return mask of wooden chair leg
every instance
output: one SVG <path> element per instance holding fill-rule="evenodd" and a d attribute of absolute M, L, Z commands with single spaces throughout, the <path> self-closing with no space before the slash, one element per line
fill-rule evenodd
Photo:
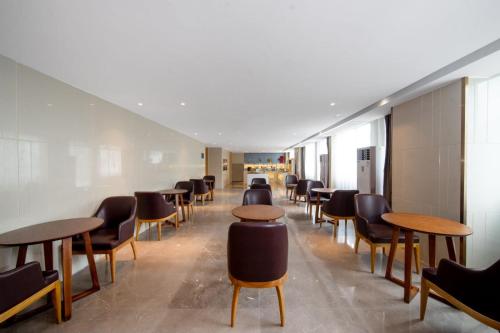
<path fill-rule="evenodd" d="M 130 243 L 132 248 L 134 260 L 138 259 L 137 258 L 137 250 L 136 248 L 134 239 L 132 239 Z"/>
<path fill-rule="evenodd" d="M 231 313 L 231 327 L 234 327 L 236 316 L 237 307 L 239 294 L 240 288 L 240 286 L 236 285 L 234 285 L 233 295 Z"/>
<path fill-rule="evenodd" d="M 206 205 L 205 204 L 205 195 L 201 195 L 202 202 L 202 206 Z"/>
<path fill-rule="evenodd" d="M 334 228 L 333 233 L 334 237 L 337 237 L 338 227 L 338 220 L 336 219 L 332 219 L 333 227 Z"/>
<path fill-rule="evenodd" d="M 55 289 L 51 292 L 51 296 L 52 302 L 55 312 L 56 317 L 56 321 L 59 325 L 60 324 L 62 320 L 61 309 L 61 285 L 60 281 L 57 281 L 55 285 Z"/>
<path fill-rule="evenodd" d="M 116 252 L 113 250 L 109 252 L 110 260 L 110 261 L 111 279 L 113 284 L 115 282 L 116 270 Z"/>
<path fill-rule="evenodd" d="M 149 233 L 149 239 L 151 239 L 151 234 L 152 232 L 151 227 L 151 223 L 148 223 Z"/>
<path fill-rule="evenodd" d="M 280 318 L 281 326 L 284 327 L 285 323 L 285 306 L 284 299 L 283 286 L 282 284 L 275 287 L 277 292 L 278 297 L 280 314 Z"/>
<path fill-rule="evenodd" d="M 356 254 L 358 254 L 359 245 L 360 239 L 360 237 L 356 234 L 355 244 L 355 248 L 354 249 Z"/>
<path fill-rule="evenodd" d="M 425 278 L 424 277 L 421 281 L 420 300 L 420 320 L 424 320 L 429 292 L 429 287 Z"/>
<path fill-rule="evenodd" d="M 320 211 L 320 216 L 319 220 L 320 228 L 322 227 L 323 219 L 323 213 L 324 212 Z"/>
<path fill-rule="evenodd" d="M 372 244 L 370 246 L 371 264 L 371 273 L 374 273 L 375 268 L 376 250 L 376 246 Z"/>
<path fill-rule="evenodd" d="M 161 241 L 161 222 L 157 222 L 157 235 L 158 233 L 157 237 L 158 241 Z"/>
<path fill-rule="evenodd" d="M 415 261 L 416 273 L 419 274 L 420 274 L 420 248 L 419 244 L 418 244 L 414 246 L 414 253 Z"/>
<path fill-rule="evenodd" d="M 382 252 L 385 257 L 386 254 L 386 249 L 384 245 L 382 248 Z"/>
<path fill-rule="evenodd" d="M 138 240 L 139 233 L 140 233 L 141 224 L 138 220 L 137 222 L 136 229 L 136 240 Z"/>

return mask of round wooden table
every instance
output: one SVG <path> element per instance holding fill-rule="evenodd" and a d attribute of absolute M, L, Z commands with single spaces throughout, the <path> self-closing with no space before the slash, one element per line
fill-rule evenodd
<path fill-rule="evenodd" d="M 460 262 L 463 263 L 464 249 L 464 237 L 472 234 L 472 230 L 468 227 L 458 222 L 443 218 L 431 216 L 408 213 L 387 213 L 382 215 L 382 219 L 388 223 L 393 225 L 393 234 L 385 278 L 404 287 L 404 300 L 407 304 L 414 298 L 419 290 L 417 287 L 412 285 L 411 278 L 412 254 L 414 232 L 418 232 L 427 234 L 429 239 L 429 265 L 435 268 L 436 248 L 436 235 L 445 237 L 450 260 L 456 261 L 456 255 L 453 242 L 452 237 L 460 237 Z M 392 275 L 392 269 L 395 253 L 401 229 L 405 235 L 405 256 L 404 281 L 398 279 Z"/>
<path fill-rule="evenodd" d="M 319 214 L 319 210 L 321 203 L 321 194 L 325 194 L 323 193 L 330 194 L 330 195 L 336 191 L 336 189 L 332 188 L 314 188 L 310 191 L 317 193 L 316 200 L 316 207 L 315 218 L 315 222 L 320 222 L 320 220 L 318 218 Z M 327 220 L 321 220 L 321 222 L 325 222 Z"/>
<path fill-rule="evenodd" d="M 265 205 L 247 205 L 245 206 L 240 206 L 233 209 L 232 212 L 233 216 L 240 218 L 241 221 L 274 221 L 282 217 L 285 213 L 284 209 L 275 206 Z"/>
<path fill-rule="evenodd" d="M 210 199 L 208 199 L 206 200 L 213 201 L 214 197 L 214 182 L 216 181 L 209 179 L 204 179 L 204 182 L 208 185 L 210 193 Z"/>
<path fill-rule="evenodd" d="M 104 222 L 102 219 L 92 217 L 88 218 L 78 218 L 59 220 L 32 225 L 11 231 L 0 235 L 0 246 L 19 246 L 17 262 L 17 268 L 25 263 L 28 245 L 41 244 L 43 243 L 45 267 L 46 270 L 53 270 L 53 247 L 52 242 L 58 240 L 62 240 L 63 293 L 64 309 L 64 316 L 65 320 L 71 319 L 72 309 L 72 302 L 87 296 L 100 289 L 89 232 L 101 226 Z M 83 236 L 88 263 L 92 280 L 92 288 L 74 295 L 72 295 L 72 237 L 80 234 Z"/>
<path fill-rule="evenodd" d="M 176 229 L 178 226 L 178 222 L 185 222 L 186 221 L 185 214 L 185 209 L 183 195 L 184 194 L 188 192 L 188 190 L 184 189 L 165 189 L 167 190 L 163 190 L 159 191 L 161 194 L 166 196 L 169 195 L 174 195 L 175 197 L 175 206 L 177 210 L 180 202 L 180 204 L 182 213 L 182 219 L 183 220 L 179 221 L 177 214 L 176 215 Z"/>

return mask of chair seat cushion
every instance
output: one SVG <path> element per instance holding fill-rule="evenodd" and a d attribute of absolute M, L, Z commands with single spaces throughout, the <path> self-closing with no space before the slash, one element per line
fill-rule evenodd
<path fill-rule="evenodd" d="M 51 271 L 44 271 L 42 272 L 44 280 L 45 285 L 48 285 L 58 280 L 58 271 L 54 270 L 49 270 Z"/>
<path fill-rule="evenodd" d="M 91 241 L 93 250 L 110 250 L 118 246 L 120 243 L 116 229 L 110 229 L 102 228 L 104 229 L 99 229 L 91 233 Z M 79 251 L 83 251 L 85 250 L 83 238 L 78 238 L 73 240 L 73 250 Z"/>
<path fill-rule="evenodd" d="M 391 226 L 384 224 L 377 224 L 371 223 L 373 224 L 367 224 L 368 233 L 368 237 L 372 242 L 377 243 L 391 243 L 392 239 L 393 228 Z M 400 232 L 398 243 L 404 243 L 405 239 L 404 233 Z M 419 243 L 419 236 L 414 235 L 413 243 Z"/>

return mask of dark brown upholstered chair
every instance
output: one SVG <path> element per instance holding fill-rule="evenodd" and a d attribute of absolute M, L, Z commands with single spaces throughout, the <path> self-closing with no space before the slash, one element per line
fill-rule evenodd
<path fill-rule="evenodd" d="M 193 192 L 194 190 L 194 186 L 193 182 L 189 181 L 180 181 L 175 184 L 175 189 L 184 189 L 188 191 L 182 195 L 183 204 L 188 207 L 187 208 L 187 212 L 188 218 L 189 219 L 191 214 L 194 214 L 194 210 L 193 206 L 194 198 Z M 173 203 L 175 203 L 175 196 L 170 196 L 169 201 Z"/>
<path fill-rule="evenodd" d="M 149 231 L 151 236 L 151 223 L 157 223 L 158 240 L 161 240 L 161 224 L 171 218 L 175 218 L 175 223 L 174 223 L 176 230 L 178 227 L 178 221 L 177 210 L 175 205 L 165 200 L 164 196 L 158 192 L 134 192 L 137 199 L 137 217 L 136 240 L 138 240 L 138 236 L 140 232 L 140 228 L 142 224 L 147 223 L 149 224 Z"/>
<path fill-rule="evenodd" d="M 253 178 L 251 182 L 251 185 L 256 184 L 267 184 L 266 179 L 264 178 Z"/>
<path fill-rule="evenodd" d="M 203 206 L 205 202 L 205 198 L 210 194 L 210 189 L 203 179 L 190 179 L 190 180 L 193 184 L 193 191 L 195 203 L 198 199 L 199 198 L 202 202 Z"/>
<path fill-rule="evenodd" d="M 272 191 L 271 185 L 267 184 L 252 184 L 250 187 L 250 189 L 262 189 L 269 190 L 271 193 Z"/>
<path fill-rule="evenodd" d="M 209 180 L 214 182 L 206 182 L 207 185 L 209 189 L 210 195 L 210 200 L 213 200 L 214 191 L 215 181 L 215 176 L 211 175 L 207 175 L 203 177 L 204 182 L 205 181 Z"/>
<path fill-rule="evenodd" d="M 301 179 L 299 180 L 298 181 L 297 186 L 295 190 L 294 197 L 294 201 L 296 204 L 298 198 L 300 202 L 300 198 L 302 197 L 304 198 L 304 202 L 307 202 L 307 192 L 309 188 L 309 182 L 310 184 L 311 180 L 304 179 Z"/>
<path fill-rule="evenodd" d="M 295 187 L 291 185 L 297 185 L 298 181 L 298 177 L 296 175 L 290 174 L 285 177 L 286 196 L 288 199 L 288 196 L 291 200 L 291 195 L 293 194 Z M 290 198 L 288 194 L 290 190 L 291 191 Z"/>
<path fill-rule="evenodd" d="M 382 247 L 384 254 L 386 247 L 390 248 L 392 237 L 392 226 L 384 221 L 381 217 L 381 215 L 392 211 L 384 197 L 380 195 L 370 194 L 357 194 L 355 197 L 355 226 L 356 232 L 355 253 L 358 253 L 359 242 L 361 238 L 370 245 L 371 255 L 371 272 L 374 273 L 375 260 L 377 247 Z M 415 236 L 413 241 L 414 245 L 414 254 L 415 258 L 416 272 L 419 273 L 420 269 L 420 249 L 418 236 Z M 400 232 L 398 246 L 404 247 L 405 238 L 403 232 Z"/>
<path fill-rule="evenodd" d="M 334 227 L 333 234 L 336 238 L 338 225 L 340 220 L 345 220 L 345 229 L 347 232 L 347 220 L 352 220 L 354 224 L 355 219 L 354 196 L 360 192 L 357 190 L 336 190 L 332 195 L 330 200 L 323 203 L 321 207 L 321 211 L 320 228 L 323 221 L 324 215 L 330 219 L 328 222 L 332 223 Z"/>
<path fill-rule="evenodd" d="M 312 191 L 311 190 L 311 189 L 316 188 L 325 188 L 325 187 L 322 181 L 310 181 L 308 184 L 306 194 L 306 209 L 307 207 L 309 217 L 312 218 L 313 206 L 317 206 L 317 193 Z M 327 193 L 321 193 L 320 196 L 320 205 L 324 202 L 329 201 L 331 196 Z"/>
<path fill-rule="evenodd" d="M 61 322 L 61 284 L 59 280 L 57 271 L 46 271 L 42 272 L 39 262 L 30 262 L 8 271 L 0 272 L 0 324 L 50 293 L 55 311 L 57 324 Z"/>
<path fill-rule="evenodd" d="M 272 195 L 270 191 L 266 189 L 248 189 L 250 190 L 246 190 L 244 194 L 243 199 L 242 205 L 259 205 L 257 204 L 264 205 L 272 205 Z"/>
<path fill-rule="evenodd" d="M 115 283 L 116 271 L 116 252 L 130 243 L 133 251 L 134 260 L 137 258 L 136 249 L 134 239 L 134 230 L 137 202 L 136 198 L 132 196 L 117 196 L 107 198 L 103 201 L 93 216 L 104 219 L 104 224 L 100 227 L 90 232 L 93 254 L 105 254 L 107 259 L 109 256 L 110 262 L 111 280 Z M 73 254 L 86 254 L 84 241 L 81 236 L 73 237 Z"/>
<path fill-rule="evenodd" d="M 239 292 L 241 287 L 252 288 L 276 288 L 279 303 L 281 326 L 285 325 L 285 310 L 283 289 L 283 285 L 287 278 L 288 248 L 288 241 L 286 225 L 281 223 L 273 223 L 261 222 L 249 223 L 235 222 L 229 227 L 227 248 L 229 277 L 234 287 L 231 316 L 231 326 L 234 326 L 236 314 Z"/>
<path fill-rule="evenodd" d="M 422 273 L 421 288 L 420 319 L 423 320 L 425 316 L 427 301 L 430 289 L 445 299 L 454 306 L 482 323 L 500 331 L 500 291 L 499 287 L 500 277 L 500 259 L 489 268 L 482 270 L 475 270 L 466 268 L 454 262 L 447 259 L 442 259 L 437 268 L 424 268 Z"/>

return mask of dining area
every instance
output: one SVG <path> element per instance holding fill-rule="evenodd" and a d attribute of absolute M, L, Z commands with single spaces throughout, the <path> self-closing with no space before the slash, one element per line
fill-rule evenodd
<path fill-rule="evenodd" d="M 71 320 L 73 311 L 73 303 L 98 292 L 101 288 L 97 271 L 95 255 L 103 255 L 109 268 L 110 279 L 106 275 L 106 281 L 116 282 L 117 252 L 126 247 L 132 250 L 133 260 L 137 260 L 140 255 L 135 242 L 140 241 L 141 227 L 144 223 L 148 229 L 141 231 L 148 234 L 146 240 L 152 240 L 152 233 L 156 222 L 157 241 L 160 241 L 166 225 L 171 225 L 175 231 L 194 218 L 196 205 L 205 205 L 205 199 L 214 201 L 214 176 L 207 175 L 202 178 L 176 182 L 174 188 L 145 192 L 135 192 L 133 196 L 114 196 L 104 199 L 91 217 L 81 217 L 42 222 L 0 234 L 0 247 L 17 249 L 16 269 L 0 273 L 0 288 L 2 292 L 2 310 L 0 314 L 0 327 L 7 327 L 53 307 L 57 323 Z M 76 254 L 86 256 L 90 288 L 75 293 L 73 289 L 73 258 Z M 39 262 L 27 262 L 28 247 L 36 247 L 42 245 L 44 270 Z M 38 307 L 31 306 L 47 295 L 52 300 Z M 27 286 L 18 286 L 23 281 L 27 282 Z M 9 290 L 10 284 L 14 289 Z"/>

